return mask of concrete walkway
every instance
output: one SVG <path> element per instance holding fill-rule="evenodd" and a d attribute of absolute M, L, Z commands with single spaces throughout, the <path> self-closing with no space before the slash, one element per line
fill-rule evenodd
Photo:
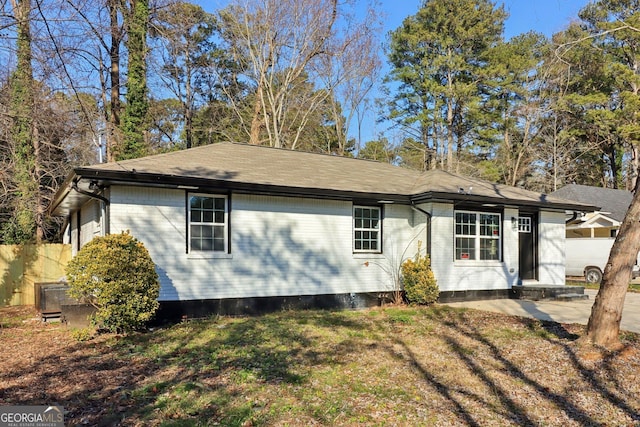
<path fill-rule="evenodd" d="M 448 303 L 446 305 L 454 307 L 463 307 L 520 316 L 552 321 L 560 323 L 570 323 L 587 324 L 597 291 L 586 289 L 585 294 L 589 295 L 589 299 L 570 301 L 534 301 L 507 299 Z M 625 305 L 622 316 L 621 329 L 640 333 L 640 293 L 627 293 L 625 300 Z"/>

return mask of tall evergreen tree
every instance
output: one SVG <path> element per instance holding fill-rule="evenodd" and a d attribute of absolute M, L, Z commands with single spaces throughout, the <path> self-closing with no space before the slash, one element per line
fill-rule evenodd
<path fill-rule="evenodd" d="M 197 106 L 197 100 L 204 98 L 198 96 L 198 82 L 204 80 L 211 56 L 218 50 L 211 40 L 216 28 L 215 17 L 205 11 L 199 6 L 183 2 L 177 2 L 169 5 L 158 12 L 153 32 L 154 38 L 161 45 L 156 59 L 158 63 L 159 76 L 163 84 L 174 95 L 181 106 L 185 145 L 189 149 L 193 144 L 193 121 Z"/>
<path fill-rule="evenodd" d="M 511 185 L 525 185 L 527 177 L 532 174 L 536 158 L 535 145 L 538 135 L 542 128 L 545 110 L 539 89 L 540 83 L 538 69 L 548 42 L 543 35 L 531 32 L 517 36 L 507 42 L 499 44 L 488 52 L 488 66 L 485 72 L 484 89 L 486 98 L 483 109 L 485 113 L 484 119 L 489 121 L 483 124 L 479 140 L 480 145 L 484 145 L 484 151 L 490 152 L 489 163 L 500 173 L 492 179 Z"/>
<path fill-rule="evenodd" d="M 620 188 L 624 186 L 622 158 L 625 150 L 629 148 L 618 131 L 616 116 L 620 115 L 621 101 L 614 71 L 616 60 L 601 40 L 592 38 L 599 32 L 595 28 L 589 30 L 584 22 L 571 25 L 566 31 L 554 37 L 554 41 L 560 44 L 559 53 L 566 69 L 566 79 L 558 90 L 564 92 L 557 103 L 561 113 L 569 116 L 570 127 L 565 129 L 572 137 L 580 141 L 600 172 L 597 184 L 606 187 Z"/>
<path fill-rule="evenodd" d="M 507 15 L 502 6 L 498 8 L 490 0 L 427 0 L 417 14 L 406 18 L 401 27 L 391 33 L 389 58 L 393 68 L 387 81 L 400 83 L 396 94 L 390 99 L 388 118 L 413 131 L 413 136 L 437 155 L 438 162 L 450 171 L 456 168 L 454 161 L 456 155 L 462 152 L 470 134 L 476 126 L 481 98 L 479 91 L 482 75 L 481 70 L 487 66 L 487 52 L 502 40 L 503 25 Z"/>

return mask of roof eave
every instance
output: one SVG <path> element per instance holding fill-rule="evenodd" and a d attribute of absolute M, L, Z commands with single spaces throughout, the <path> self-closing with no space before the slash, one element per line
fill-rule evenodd
<path fill-rule="evenodd" d="M 79 177 L 76 169 L 74 169 L 60 186 L 53 198 L 49 206 L 48 210 L 48 214 L 52 216 L 61 216 L 61 214 L 57 212 L 59 207 L 64 200 L 70 193 L 72 190 L 73 183 L 78 181 Z"/>
<path fill-rule="evenodd" d="M 126 171 L 107 171 L 88 168 L 77 168 L 67 179 L 56 195 L 50 209 L 51 213 L 55 215 L 61 203 L 72 190 L 72 184 L 82 180 L 97 181 L 100 186 L 123 185 L 147 186 L 188 190 L 217 192 L 232 191 L 236 193 L 291 197 L 310 197 L 324 199 L 357 201 L 372 203 L 387 203 L 410 204 L 409 196 L 392 193 L 339 190 L 252 183 L 237 182 L 221 179 L 212 179 L 151 173 L 145 173 Z"/>
<path fill-rule="evenodd" d="M 52 215 L 61 215 L 59 207 L 72 190 L 73 184 L 83 180 L 97 181 L 102 187 L 115 184 L 149 186 L 199 191 L 231 191 L 239 193 L 291 197 L 310 197 L 324 199 L 405 204 L 428 202 L 469 203 L 482 205 L 511 206 L 563 211 L 578 211 L 585 212 L 598 210 L 598 207 L 584 204 L 551 202 L 543 199 L 538 201 L 462 193 L 434 192 L 425 192 L 413 195 L 390 193 L 341 190 L 239 182 L 222 179 L 214 179 L 153 173 L 144 173 L 126 170 L 119 171 L 90 168 L 76 168 L 65 181 L 56 194 L 49 210 Z"/>
<path fill-rule="evenodd" d="M 437 202 L 468 203 L 486 205 L 495 205 L 505 207 L 528 207 L 542 209 L 562 211 L 570 210 L 583 212 L 596 211 L 598 207 L 589 205 L 568 203 L 553 202 L 546 200 L 542 200 L 538 201 L 534 200 L 518 199 L 459 193 L 433 192 L 425 192 L 411 197 L 412 202 L 416 203 L 431 202 Z"/>

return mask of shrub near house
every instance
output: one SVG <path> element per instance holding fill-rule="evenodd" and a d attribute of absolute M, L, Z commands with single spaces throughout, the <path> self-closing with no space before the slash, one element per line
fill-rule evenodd
<path fill-rule="evenodd" d="M 69 263 L 66 270 L 71 295 L 90 304 L 94 305 L 97 309 L 93 319 L 97 326 L 102 327 L 114 332 L 126 332 L 140 328 L 153 317 L 159 305 L 158 300 L 160 286 L 154 264 L 147 250 L 142 243 L 124 231 L 120 234 L 112 234 L 96 238 L 85 245 Z"/>
<path fill-rule="evenodd" d="M 402 265 L 402 279 L 406 298 L 410 303 L 421 304 L 430 304 L 435 302 L 439 295 L 439 288 L 430 265 L 430 260 L 428 256 L 421 255 L 419 250 L 414 259 L 408 259 Z"/>

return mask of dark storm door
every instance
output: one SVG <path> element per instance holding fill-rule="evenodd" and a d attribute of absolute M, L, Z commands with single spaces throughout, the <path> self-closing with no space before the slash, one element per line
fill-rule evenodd
<path fill-rule="evenodd" d="M 521 280 L 537 280 L 537 225 L 536 216 L 532 214 L 523 214 L 518 219 L 519 249 L 519 271 Z"/>

